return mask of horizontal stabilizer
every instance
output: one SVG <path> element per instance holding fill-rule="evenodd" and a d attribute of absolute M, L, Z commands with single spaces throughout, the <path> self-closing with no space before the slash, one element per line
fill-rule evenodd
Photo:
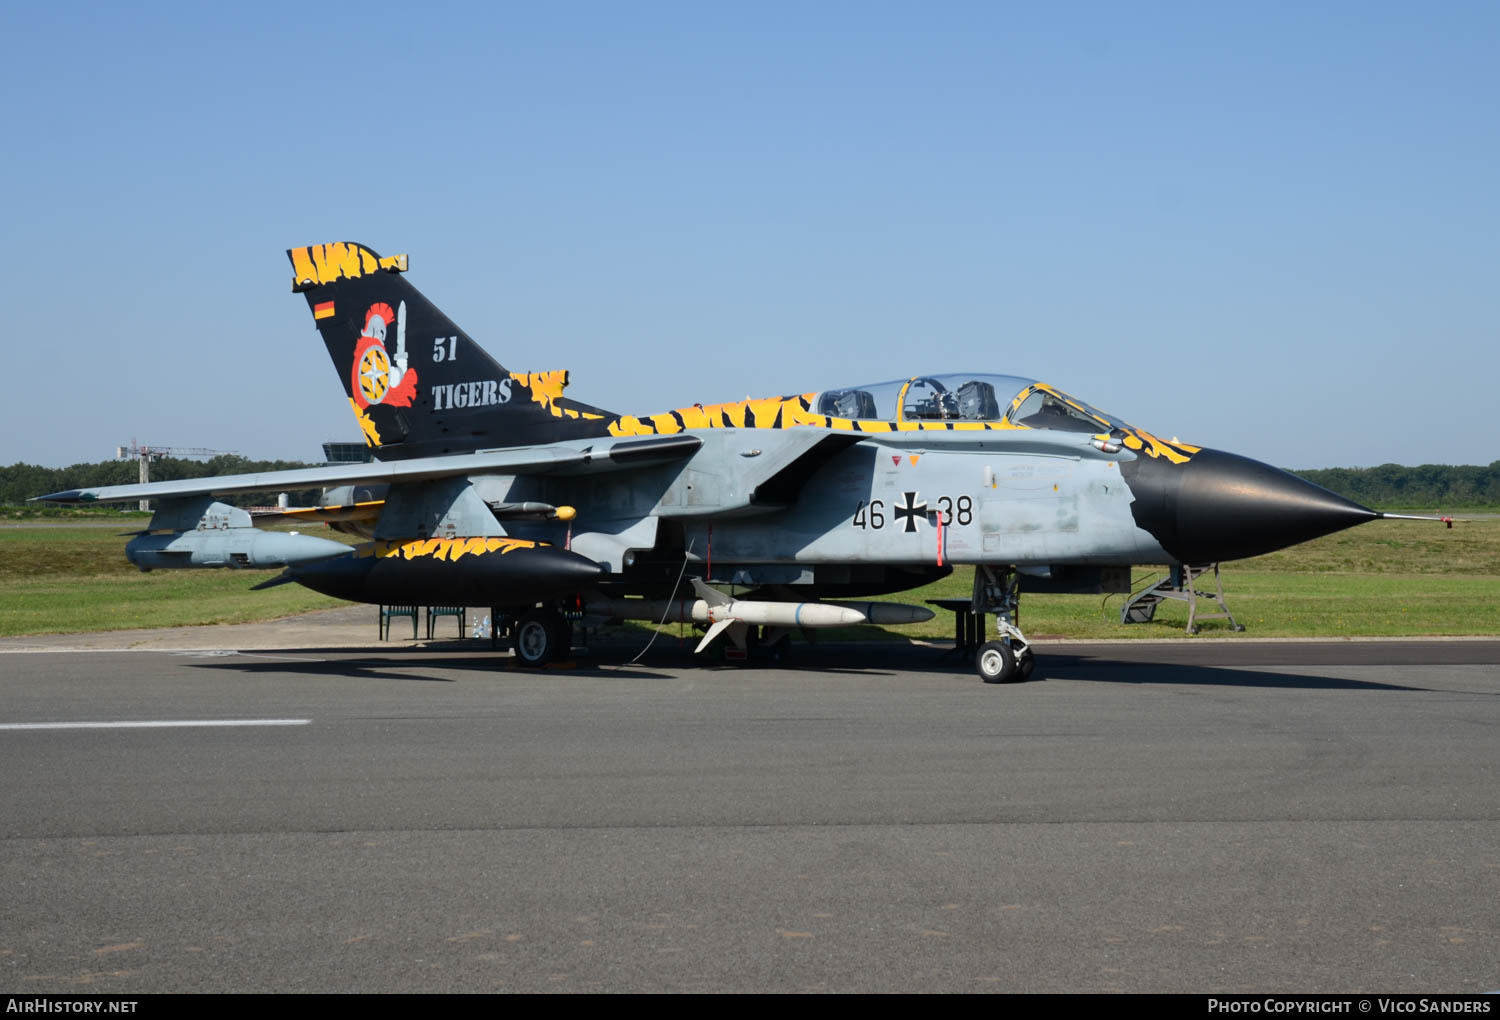
<path fill-rule="evenodd" d="M 342 543 L 309 535 L 262 531 L 249 526 L 221 529 L 200 529 L 143 535 L 128 543 L 125 550 L 127 559 L 142 570 L 227 567 L 256 569 L 311 563 L 348 554 L 351 549 Z"/>

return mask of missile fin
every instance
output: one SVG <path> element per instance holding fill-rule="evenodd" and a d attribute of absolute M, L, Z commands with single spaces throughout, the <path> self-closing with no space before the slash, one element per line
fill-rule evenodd
<path fill-rule="evenodd" d="M 700 653 L 717 637 L 726 629 L 730 628 L 737 621 L 729 619 L 723 619 L 712 624 L 703 638 L 695 649 L 695 654 Z M 695 583 L 701 583 L 695 579 Z"/>
<path fill-rule="evenodd" d="M 729 606 L 733 600 L 727 595 L 709 586 L 701 579 L 695 577 L 690 579 L 696 594 L 710 606 Z"/>

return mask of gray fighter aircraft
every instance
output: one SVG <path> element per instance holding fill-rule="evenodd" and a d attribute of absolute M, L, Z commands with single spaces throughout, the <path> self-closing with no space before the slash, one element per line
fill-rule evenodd
<path fill-rule="evenodd" d="M 763 399 L 687 406 L 647 416 L 618 414 L 564 397 L 567 371 L 508 372 L 406 280 L 407 257 L 384 258 L 361 244 L 337 243 L 292 249 L 293 290 L 304 295 L 374 458 L 373 463 L 66 491 L 38 498 L 58 503 L 157 500 L 156 516 L 125 550 L 139 568 L 284 566 L 274 583 L 292 581 L 339 598 L 374 603 L 487 605 L 499 608 L 521 660 L 536 665 L 567 652 L 571 618 L 689 619 L 708 629 L 701 649 L 723 632 L 741 649 L 750 641 L 781 642 L 796 628 L 911 622 L 931 616 L 926 608 L 848 599 L 910 589 L 967 565 L 976 566 L 972 608 L 996 617 L 996 634 L 976 655 L 979 676 L 991 683 L 1029 677 L 1035 658 L 1017 622 L 1022 577 L 1045 581 L 1050 590 L 1094 590 L 1135 564 L 1204 564 L 1253 556 L 1384 516 L 1276 468 L 1240 456 L 1164 440 L 1042 382 L 1010 375 L 949 372 Z M 325 504 L 256 520 L 217 496 L 323 486 Z M 307 535 L 257 531 L 256 523 L 285 519 L 321 521 L 366 539 L 355 548 Z M 749 589 L 732 599 L 703 580 Z"/>

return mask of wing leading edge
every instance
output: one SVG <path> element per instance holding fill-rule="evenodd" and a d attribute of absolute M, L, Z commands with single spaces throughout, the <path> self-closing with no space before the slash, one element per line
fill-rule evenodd
<path fill-rule="evenodd" d="M 697 451 L 703 442 L 696 436 L 676 435 L 641 439 L 595 440 L 541 447 L 530 447 L 390 461 L 125 485 L 74 489 L 36 497 L 32 501 L 72 504 L 113 502 L 326 487 L 366 483 L 410 483 L 469 474 L 570 475 L 635 469 L 685 459 Z"/>

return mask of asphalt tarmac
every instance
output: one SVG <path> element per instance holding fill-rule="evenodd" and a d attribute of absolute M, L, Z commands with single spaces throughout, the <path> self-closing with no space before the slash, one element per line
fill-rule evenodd
<path fill-rule="evenodd" d="M 298 647 L 235 651 L 251 631 L 221 628 L 155 645 L 149 635 L 21 640 L 0 645 L 0 846 L 0 991 L 88 994 L 187 991 L 1289 991 L 1480 992 L 1500 988 L 1500 641 L 1212 642 L 1048 644 L 1031 683 L 992 688 L 934 647 L 869 644 L 810 648 L 787 668 L 702 666 L 669 642 L 630 665 L 624 648 L 558 671 L 519 671 L 478 643 L 374 644 L 367 609 L 362 648 L 285 627 Z M 23 729 L 16 726 L 122 722 L 178 725 Z"/>

